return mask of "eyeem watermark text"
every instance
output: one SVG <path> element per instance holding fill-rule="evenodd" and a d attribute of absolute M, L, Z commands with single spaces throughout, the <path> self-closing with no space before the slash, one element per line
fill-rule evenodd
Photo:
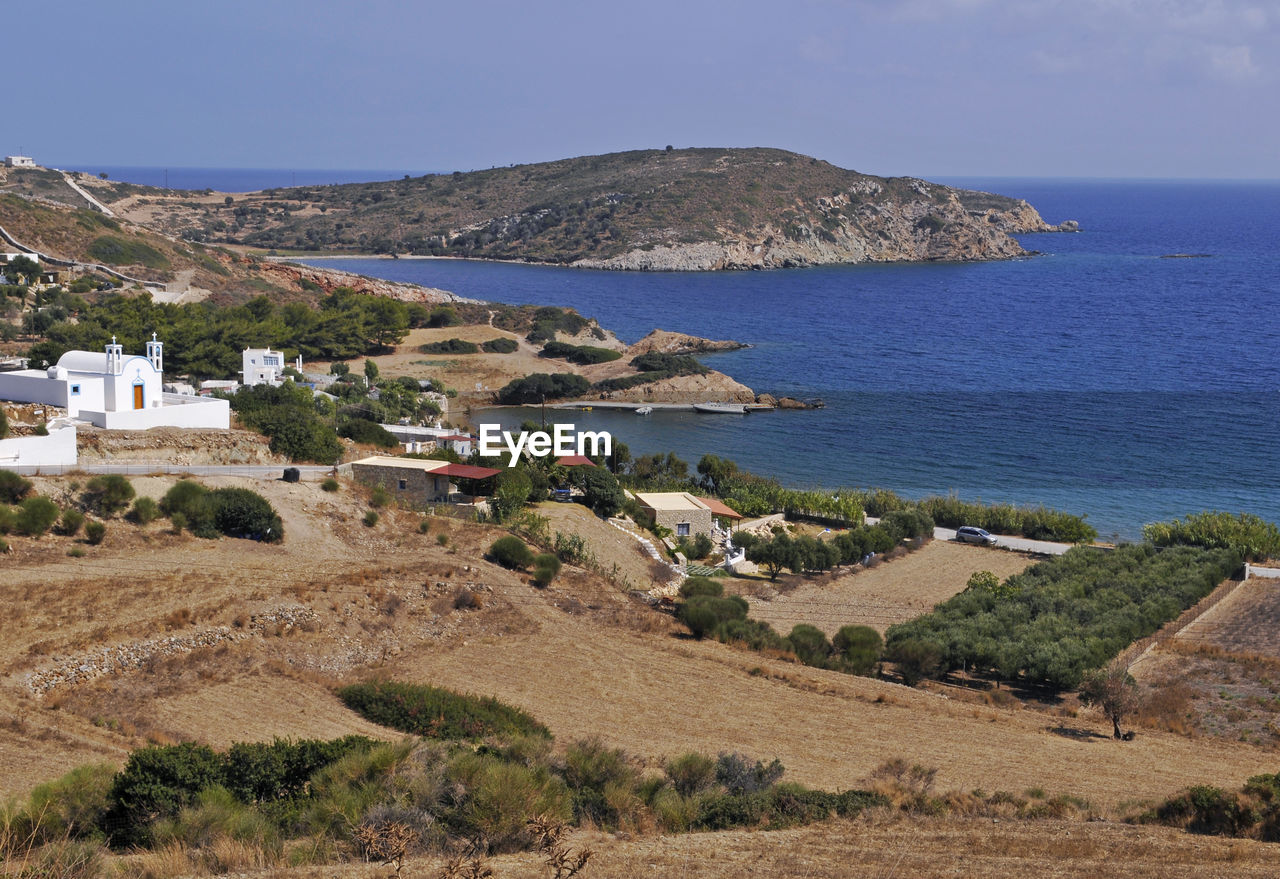
<path fill-rule="evenodd" d="M 500 424 L 480 424 L 479 429 L 479 454 L 483 457 L 499 456 L 504 450 L 511 452 L 509 467 L 515 467 L 521 455 L 526 450 L 532 457 L 544 457 L 550 454 L 560 457 L 573 455 L 600 456 L 609 457 L 612 453 L 612 437 L 608 431 L 577 431 L 573 424 L 555 424 L 550 433 L 545 431 L 521 432 L 515 433 L 502 431 Z"/>

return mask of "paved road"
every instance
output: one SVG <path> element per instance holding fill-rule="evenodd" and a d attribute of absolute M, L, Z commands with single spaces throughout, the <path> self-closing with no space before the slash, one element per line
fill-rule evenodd
<path fill-rule="evenodd" d="M 996 546 L 1000 548 L 1051 555 L 1061 555 L 1076 545 L 1074 544 L 1035 540 L 1011 536 L 993 535 L 996 540 Z M 956 533 L 954 529 L 935 528 L 934 538 L 938 540 L 955 540 Z"/>
<path fill-rule="evenodd" d="M 34 474 L 55 475 L 74 471 L 97 474 L 145 475 L 156 473 L 202 475 L 208 476 L 225 475 L 264 479 L 282 479 L 285 466 L 295 466 L 304 480 L 319 480 L 332 473 L 332 466 L 314 465 L 186 465 L 167 462 L 146 463 L 146 462 L 125 464 L 80 464 L 62 467 L 36 466 L 7 468 L 28 475 Z"/>
<path fill-rule="evenodd" d="M 993 535 L 996 539 L 996 547 L 1023 552 L 1030 552 L 1049 555 L 1061 555 L 1076 545 L 1074 544 L 1035 540 L 1011 536 Z M 956 536 L 956 530 L 937 527 L 934 531 L 934 539 L 939 540 L 954 541 Z M 867 524 L 876 524 L 881 520 L 873 517 L 866 517 Z"/>

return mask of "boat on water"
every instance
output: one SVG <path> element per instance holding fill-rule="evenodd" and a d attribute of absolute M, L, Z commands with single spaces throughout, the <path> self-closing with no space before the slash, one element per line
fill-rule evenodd
<path fill-rule="evenodd" d="M 652 414 L 653 410 L 653 406 L 642 406 L 634 410 L 635 414 L 644 416 Z"/>
<path fill-rule="evenodd" d="M 709 403 L 694 403 L 693 406 L 694 411 L 716 414 L 746 414 L 746 404 L 738 403 L 723 403 L 711 402 Z"/>

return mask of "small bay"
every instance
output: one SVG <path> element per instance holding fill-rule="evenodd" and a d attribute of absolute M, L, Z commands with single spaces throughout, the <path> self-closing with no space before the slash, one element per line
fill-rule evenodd
<path fill-rule="evenodd" d="M 735 273 L 622 273 L 452 260 L 317 259 L 314 264 L 450 290 L 464 296 L 500 302 L 571 306 L 632 342 L 655 327 L 751 343 L 751 349 L 703 357 L 705 362 L 759 391 L 825 400 L 825 410 L 727 416 L 659 411 L 648 417 L 601 411 L 557 414 L 584 429 L 610 429 L 636 453 L 672 450 L 692 463 L 709 452 L 797 486 L 886 486 L 910 495 L 954 491 L 965 498 L 1047 505 L 1086 515 L 1104 537 L 1135 538 L 1144 523 L 1210 508 L 1280 516 L 1280 200 L 1280 183 L 964 179 L 941 181 L 1027 198 L 1050 222 L 1076 218 L 1083 231 L 1022 236 L 1024 246 L 1041 254 L 1009 262 L 850 266 Z M 529 414 L 515 410 L 494 410 L 508 427 Z"/>

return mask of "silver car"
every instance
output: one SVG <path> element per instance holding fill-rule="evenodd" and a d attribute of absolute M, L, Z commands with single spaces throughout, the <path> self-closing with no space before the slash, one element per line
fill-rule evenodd
<path fill-rule="evenodd" d="M 977 544 L 987 546 L 994 546 L 997 542 L 996 538 L 984 529 L 971 526 L 962 526 L 956 530 L 956 540 L 960 542 Z"/>

